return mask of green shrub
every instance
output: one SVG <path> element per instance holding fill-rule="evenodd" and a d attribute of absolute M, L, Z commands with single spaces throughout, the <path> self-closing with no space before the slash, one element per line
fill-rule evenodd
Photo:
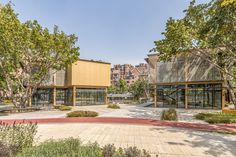
<path fill-rule="evenodd" d="M 220 112 L 217 112 L 213 113 L 200 113 L 196 115 L 195 116 L 196 119 L 204 120 L 205 121 L 212 124 L 217 123 L 236 123 L 236 114 L 232 113 L 224 113 Z"/>
<path fill-rule="evenodd" d="M 0 143 L 0 156 L 3 157 L 8 157 L 12 155 L 10 154 L 14 154 L 13 153 L 10 147 L 6 145 L 1 142 Z"/>
<path fill-rule="evenodd" d="M 161 114 L 161 120 L 175 121 L 179 120 L 178 119 L 177 113 L 175 109 L 169 109 L 167 110 L 163 110 Z"/>
<path fill-rule="evenodd" d="M 33 145 L 35 134 L 36 136 L 37 130 L 37 125 L 36 123 L 32 123 L 26 124 L 22 123 L 16 124 L 17 123 L 12 124 L 12 125 L 1 122 L 0 123 L 0 142 L 5 145 L 1 145 L 0 147 L 2 148 L 0 148 L 2 152 L 1 153 L 5 154 L 7 152 L 11 154 L 13 154 L 16 152 L 20 151 L 25 148 L 31 147 Z"/>
<path fill-rule="evenodd" d="M 100 147 L 95 143 L 85 145 L 81 145 L 81 141 L 77 139 L 69 138 L 68 139 L 58 140 L 50 140 L 40 144 L 40 145 L 25 149 L 20 153 L 16 155 L 18 156 L 15 157 L 91 157 L 97 157 L 101 156 L 102 152 Z"/>
<path fill-rule="evenodd" d="M 115 148 L 114 144 L 108 144 L 104 146 L 103 149 L 102 153 L 104 157 L 110 157 L 114 156 L 114 155 L 116 152 L 116 146 Z"/>
<path fill-rule="evenodd" d="M 55 109 L 59 109 L 61 105 L 55 105 L 53 106 Z"/>
<path fill-rule="evenodd" d="M 108 104 L 107 108 L 118 109 L 120 109 L 120 106 L 117 104 Z"/>
<path fill-rule="evenodd" d="M 12 103 L 12 100 L 5 99 L 7 100 L 3 100 L 3 103 L 8 104 Z"/>
<path fill-rule="evenodd" d="M 123 149 L 122 148 L 116 149 L 115 146 L 110 144 L 105 146 L 102 148 L 96 143 L 91 143 L 84 145 L 83 146 L 81 142 L 79 139 L 67 138 L 69 139 L 57 140 L 50 140 L 40 144 L 40 145 L 24 149 L 22 152 L 18 153 L 16 157 L 150 157 L 150 154 L 145 150 L 140 150 L 135 147 L 130 147 Z"/>
<path fill-rule="evenodd" d="M 195 115 L 195 118 L 201 120 L 203 120 L 207 117 L 212 117 L 214 115 L 211 113 L 198 113 L 199 114 Z"/>
<path fill-rule="evenodd" d="M 67 113 L 67 117 L 94 117 L 98 116 L 98 113 L 93 111 L 72 111 L 74 112 Z"/>
<path fill-rule="evenodd" d="M 61 106 L 60 105 L 58 109 L 61 111 L 70 111 L 72 108 L 73 107 L 62 105 Z"/>

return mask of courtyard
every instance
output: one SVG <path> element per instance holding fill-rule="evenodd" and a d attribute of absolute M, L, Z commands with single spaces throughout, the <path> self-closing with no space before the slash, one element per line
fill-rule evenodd
<path fill-rule="evenodd" d="M 73 107 L 73 109 L 78 110 L 87 110 L 94 111 L 98 112 L 99 116 L 97 117 L 110 117 L 129 118 L 133 118 L 152 119 L 156 120 L 160 119 L 161 113 L 161 111 L 165 109 L 166 108 L 162 108 L 144 107 L 148 104 L 130 105 L 124 104 L 120 104 L 120 109 L 111 109 L 106 107 L 108 106 L 104 105 L 99 105 L 83 106 L 79 106 Z M 34 112 L 22 113 L 17 113 L 6 115 L 1 116 L 0 118 L 3 119 L 31 119 L 52 118 L 62 118 L 66 117 L 66 113 L 71 112 L 69 111 L 61 111 L 55 110 L 50 108 L 49 110 L 43 110 Z M 178 121 L 182 122 L 201 123 L 206 123 L 202 121 L 194 118 L 194 117 L 197 113 L 204 112 L 215 112 L 219 110 L 212 110 L 190 109 L 176 109 L 178 114 Z"/>
<path fill-rule="evenodd" d="M 21 120 L 38 120 L 38 131 L 36 137 L 38 143 L 51 139 L 62 139 L 71 137 L 80 139 L 85 144 L 91 142 L 96 142 L 100 145 L 113 144 L 117 147 L 125 148 L 131 146 L 135 146 L 140 149 L 145 149 L 151 153 L 151 155 L 155 157 L 156 153 L 160 157 L 184 156 L 187 157 L 232 157 L 236 156 L 236 135 L 222 134 L 209 131 L 200 131 L 202 128 L 193 128 L 199 125 L 207 125 L 202 127 L 209 125 L 202 121 L 194 119 L 194 115 L 201 112 L 215 112 L 218 110 L 193 110 L 177 109 L 179 120 L 175 123 L 179 125 L 178 122 L 185 124 L 191 125 L 190 129 L 184 126 L 175 126 L 163 121 L 158 122 L 161 112 L 164 108 L 158 108 L 146 107 L 147 104 L 132 105 L 120 104 L 121 109 L 110 109 L 105 105 L 81 106 L 76 106 L 73 110 L 89 110 L 98 112 L 99 114 L 98 118 L 94 120 L 90 118 L 86 118 L 76 121 L 76 118 L 65 118 L 67 113 L 71 111 L 61 111 L 53 109 L 24 113 L 17 113 L 1 116 L 2 120 L 10 121 Z M 216 125 L 210 127 L 216 127 Z"/>

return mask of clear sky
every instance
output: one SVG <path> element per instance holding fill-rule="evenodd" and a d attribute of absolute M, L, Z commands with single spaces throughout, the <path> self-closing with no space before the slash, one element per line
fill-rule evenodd
<path fill-rule="evenodd" d="M 153 41 L 157 40 L 162 38 L 161 32 L 164 32 L 166 20 L 170 17 L 180 18 L 184 15 L 182 10 L 186 9 L 190 2 L 190 0 L 12 0 L 15 10 L 19 15 L 20 20 L 24 22 L 27 20 L 36 20 L 44 27 L 52 29 L 54 25 L 58 25 L 61 30 L 68 34 L 76 34 L 79 39 L 78 44 L 80 48 L 80 57 L 86 59 L 102 60 L 116 64 L 125 64 L 123 63 L 137 64 L 144 61 L 145 56 L 154 46 Z M 210 0 L 195 0 L 199 3 L 207 2 Z M 10 0 L 0 0 L 1 3 L 5 4 Z"/>

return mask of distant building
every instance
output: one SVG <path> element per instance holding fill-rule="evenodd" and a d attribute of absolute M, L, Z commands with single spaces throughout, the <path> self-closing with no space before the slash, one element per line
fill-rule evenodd
<path fill-rule="evenodd" d="M 140 63 L 139 65 L 134 66 L 130 64 L 124 64 L 122 65 L 118 64 L 113 66 L 113 68 L 111 68 L 111 83 L 112 85 L 116 85 L 120 79 L 121 79 L 125 80 L 128 85 L 130 85 L 140 78 L 140 77 L 147 76 L 148 69 L 148 65 L 144 63 Z"/>

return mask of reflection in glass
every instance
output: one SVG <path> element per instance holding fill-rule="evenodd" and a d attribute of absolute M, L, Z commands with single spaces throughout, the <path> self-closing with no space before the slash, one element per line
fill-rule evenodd
<path fill-rule="evenodd" d="M 53 89 L 49 88 L 44 88 L 42 89 L 37 89 L 35 93 L 33 94 L 32 103 L 34 105 L 39 105 L 52 104 L 53 100 Z"/>
<path fill-rule="evenodd" d="M 200 108 L 217 109 L 221 109 L 221 98 L 222 100 L 221 91 L 221 84 L 192 84 L 188 85 L 188 108 Z"/>
<path fill-rule="evenodd" d="M 104 104 L 105 96 L 105 89 L 85 89 L 77 88 L 76 91 L 76 105 L 87 105 L 100 104 Z"/>
<path fill-rule="evenodd" d="M 158 84 L 157 89 L 157 106 L 160 107 L 167 107 L 180 108 L 184 108 L 185 96 L 185 92 L 184 85 L 171 85 L 159 86 Z"/>

